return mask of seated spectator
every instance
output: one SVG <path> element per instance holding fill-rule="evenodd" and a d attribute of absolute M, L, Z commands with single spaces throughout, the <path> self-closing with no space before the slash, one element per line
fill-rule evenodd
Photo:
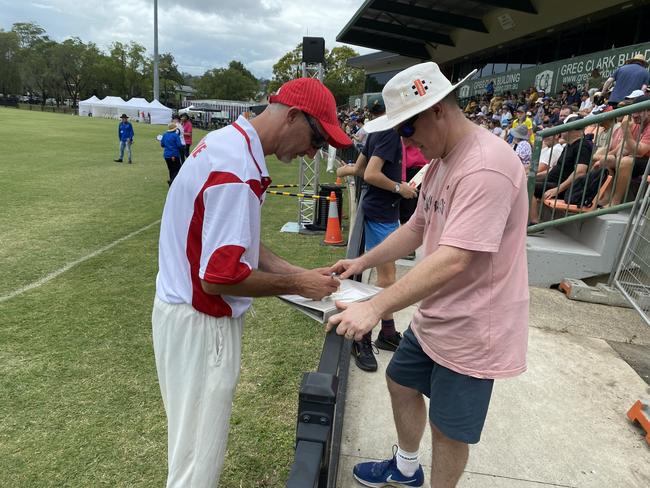
<path fill-rule="evenodd" d="M 490 119 L 489 125 L 489 129 L 492 133 L 501 138 L 503 138 L 504 132 L 502 128 L 501 127 L 501 123 L 500 118 L 497 114 Z"/>
<path fill-rule="evenodd" d="M 502 107 L 500 117 L 501 126 L 504 130 L 506 128 L 510 125 L 510 121 L 512 120 L 512 114 L 508 105 L 504 104 Z"/>
<path fill-rule="evenodd" d="M 551 117 L 552 111 L 551 99 L 552 98 L 544 96 L 542 100 L 543 100 L 543 107 L 545 116 Z"/>
<path fill-rule="evenodd" d="M 576 84 L 568 84 L 568 94 L 566 100 L 566 105 L 572 105 L 579 106 L 581 102 L 581 95 L 578 93 Z"/>
<path fill-rule="evenodd" d="M 364 124 L 364 119 L 361 115 L 356 122 L 357 126 L 357 130 L 351 137 L 354 143 L 355 148 L 359 151 L 363 149 L 368 135 L 363 128 Z"/>
<path fill-rule="evenodd" d="M 502 106 L 504 100 L 502 96 L 496 95 L 495 94 L 490 101 L 489 110 L 492 114 L 496 114 Z"/>
<path fill-rule="evenodd" d="M 560 115 L 561 107 L 558 105 L 553 105 L 551 114 L 549 116 L 549 121 L 548 121 L 550 126 L 555 126 L 561 123 L 560 120 Z"/>
<path fill-rule="evenodd" d="M 547 174 L 556 164 L 560 157 L 565 145 L 559 142 L 560 136 L 557 134 L 552 136 L 549 136 L 543 139 L 543 146 L 540 154 L 539 163 L 536 176 L 537 180 L 544 180 Z"/>
<path fill-rule="evenodd" d="M 465 115 L 466 114 L 471 114 L 476 112 L 478 107 L 476 100 L 472 97 L 466 106 L 464 110 Z"/>
<path fill-rule="evenodd" d="M 605 165 L 611 175 L 617 174 L 611 197 L 611 201 L 601 202 L 604 207 L 622 204 L 631 179 L 643 175 L 650 156 L 650 110 L 644 110 L 625 117 L 620 127 L 612 137 L 614 150 L 610 150 L 606 158 L 600 161 L 600 165 Z M 650 100 L 650 94 L 634 99 L 634 104 Z M 619 164 L 615 163 L 617 154 L 622 154 Z"/>
<path fill-rule="evenodd" d="M 571 115 L 573 114 L 573 109 L 571 106 L 565 105 L 561 107 L 559 114 L 559 124 L 563 124 L 566 119 Z M 560 142 L 564 144 L 566 141 L 562 138 L 561 137 Z"/>
<path fill-rule="evenodd" d="M 489 108 L 487 99 L 484 96 L 481 100 L 480 107 L 480 113 L 484 115 L 487 115 L 489 112 Z"/>
<path fill-rule="evenodd" d="M 601 151 L 606 149 L 611 143 L 615 120 L 613 119 L 607 119 L 593 126 L 588 126 L 594 128 L 593 133 L 594 133 L 594 137 L 593 141 L 595 154 L 594 155 L 594 160 L 596 159 L 596 155 Z M 598 115 L 614 110 L 610 105 L 604 105 L 593 109 L 590 116 Z"/>
<path fill-rule="evenodd" d="M 587 81 L 585 88 L 588 92 L 594 91 L 595 92 L 599 91 L 602 87 L 605 81 L 603 77 L 600 73 L 598 69 L 593 69 Z M 592 95 L 594 93 L 589 93 Z"/>
<path fill-rule="evenodd" d="M 579 111 L 582 112 L 590 112 L 593 107 L 593 101 L 592 101 L 588 92 L 585 91 L 581 93 L 581 102 L 579 107 Z M 585 116 L 587 114 L 585 113 L 581 115 Z"/>
<path fill-rule="evenodd" d="M 625 117 L 619 117 L 614 120 L 612 128 L 612 135 L 608 145 L 601 145 L 595 153 L 593 157 L 594 165 L 597 169 L 601 165 L 605 167 L 610 163 L 615 163 L 616 159 L 621 155 L 623 155 L 623 149 L 621 149 L 621 142 L 623 138 L 621 130 L 622 123 Z M 632 102 L 625 99 L 618 104 L 618 108 L 628 105 Z M 609 107 L 613 110 L 613 106 L 607 105 Z"/>
<path fill-rule="evenodd" d="M 615 108 L 625 97 L 628 94 L 635 90 L 640 90 L 644 91 L 648 86 L 650 79 L 650 75 L 647 68 L 648 64 L 643 54 L 638 54 L 627 60 L 624 65 L 615 70 L 606 81 L 602 90 L 605 95 L 613 84 L 614 87 L 609 98 L 608 103 Z"/>
<path fill-rule="evenodd" d="M 587 173 L 591 158 L 591 150 L 584 139 L 582 129 L 575 129 L 561 133 L 562 138 L 567 142 L 556 164 L 548 173 L 546 180 L 537 181 L 534 192 L 534 197 L 531 201 L 529 220 L 530 226 L 539 222 L 539 211 L 542 200 L 554 198 L 563 199 L 566 191 L 570 188 L 575 179 Z M 565 124 L 584 118 L 577 114 L 572 114 L 565 119 Z"/>
<path fill-rule="evenodd" d="M 542 125 L 545 114 L 545 113 L 543 105 L 543 101 L 542 99 L 538 99 L 535 103 L 534 115 L 532 121 L 533 119 L 533 124 L 537 126 Z"/>
<path fill-rule="evenodd" d="M 559 95 L 559 100 L 558 100 L 561 105 L 569 105 L 568 101 L 568 97 L 569 93 L 567 89 L 563 89 Z"/>
<path fill-rule="evenodd" d="M 525 106 L 522 105 L 517 108 L 516 117 L 512 123 L 512 130 L 520 125 L 525 125 L 527 128 L 529 141 L 532 145 L 534 142 L 534 135 L 532 130 L 533 126 L 533 123 L 530 117 L 527 116 L 526 110 Z"/>
<path fill-rule="evenodd" d="M 529 142 L 528 128 L 522 124 L 511 130 L 510 133 L 513 139 L 513 148 L 524 166 L 526 170 L 530 164 L 532 155 L 532 148 Z"/>

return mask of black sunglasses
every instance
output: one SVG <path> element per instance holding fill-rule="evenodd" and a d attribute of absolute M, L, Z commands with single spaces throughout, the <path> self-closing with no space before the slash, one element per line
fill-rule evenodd
<path fill-rule="evenodd" d="M 314 149 L 323 149 L 327 147 L 328 143 L 326 139 L 320 132 L 311 116 L 304 112 L 302 112 L 305 117 L 310 128 L 312 132 L 312 136 L 311 145 Z"/>
<path fill-rule="evenodd" d="M 415 123 L 419 116 L 419 113 L 409 119 L 398 126 L 395 129 L 400 136 L 406 138 L 412 137 L 415 133 L 416 130 L 413 124 Z"/>

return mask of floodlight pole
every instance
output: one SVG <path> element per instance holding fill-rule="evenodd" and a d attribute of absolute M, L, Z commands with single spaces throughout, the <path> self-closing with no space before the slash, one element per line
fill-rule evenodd
<path fill-rule="evenodd" d="M 159 62 L 158 55 L 158 0 L 154 0 L 154 51 L 153 74 L 153 100 L 159 100 L 159 71 L 158 62 Z"/>

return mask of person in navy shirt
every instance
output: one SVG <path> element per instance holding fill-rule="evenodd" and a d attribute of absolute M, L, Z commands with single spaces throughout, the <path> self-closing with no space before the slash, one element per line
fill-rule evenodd
<path fill-rule="evenodd" d="M 402 198 L 410 199 L 417 197 L 417 190 L 402 180 L 401 154 L 402 150 L 401 139 L 396 131 L 390 129 L 369 135 L 363 148 L 354 165 L 347 165 L 337 169 L 337 176 L 362 176 L 368 189 L 360 205 L 364 213 L 364 239 L 366 253 L 382 242 L 399 226 L 399 203 Z M 362 339 L 353 343 L 352 352 L 357 366 L 364 371 L 375 372 L 378 366 L 372 348 L 371 333 L 367 332 Z M 374 344 L 378 348 L 395 352 L 401 340 L 401 334 L 395 330 L 393 315 L 389 314 L 381 317 L 381 330 Z M 385 288 L 396 282 L 396 267 L 394 262 L 387 262 L 377 267 L 377 286 Z M 376 101 L 370 110 L 374 118 L 385 114 L 385 105 Z"/>
<path fill-rule="evenodd" d="M 179 171 L 181 166 L 181 154 L 180 152 L 184 146 L 177 131 L 177 127 L 175 122 L 169 122 L 168 129 L 162 137 L 160 144 L 164 149 L 163 156 L 168 167 L 169 175 L 168 186 L 172 183 Z"/>
<path fill-rule="evenodd" d="M 615 81 L 613 90 L 608 99 L 608 104 L 613 107 L 616 108 L 619 103 L 624 100 L 626 96 L 635 90 L 645 90 L 650 82 L 650 74 L 648 71 L 648 64 L 643 54 L 638 54 L 627 60 L 624 65 L 615 70 L 606 81 L 603 87 L 603 93 L 607 92 Z"/>
<path fill-rule="evenodd" d="M 123 163 L 124 151 L 126 147 L 128 156 L 128 163 L 132 164 L 132 146 L 134 135 L 133 125 L 128 121 L 128 117 L 126 114 L 122 114 L 120 123 L 118 126 L 118 138 L 120 142 L 120 153 L 119 158 L 114 160 L 116 162 Z"/>

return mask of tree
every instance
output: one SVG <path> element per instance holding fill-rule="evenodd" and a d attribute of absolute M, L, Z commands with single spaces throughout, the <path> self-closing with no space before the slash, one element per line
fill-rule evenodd
<path fill-rule="evenodd" d="M 100 57 L 100 53 L 96 46 L 91 43 L 87 45 L 82 42 L 79 38 L 74 37 L 54 46 L 53 50 L 55 66 L 64 84 L 68 97 L 72 100 L 73 106 L 76 106 L 82 92 L 86 92 L 88 86 L 92 86 L 96 77 L 96 71 Z"/>
<path fill-rule="evenodd" d="M 338 105 L 344 104 L 348 102 L 350 96 L 363 93 L 365 75 L 363 70 L 351 67 L 347 65 L 347 60 L 358 55 L 356 51 L 347 46 L 339 46 L 332 49 L 326 56 L 326 68 L 323 83 L 331 90 L 335 97 Z"/>
<path fill-rule="evenodd" d="M 259 84 L 258 80 L 238 61 L 230 61 L 229 68 L 220 68 L 207 71 L 196 83 L 196 88 L 199 95 L 208 98 L 248 101 L 254 98 L 258 92 Z"/>
<path fill-rule="evenodd" d="M 25 49 L 30 48 L 40 41 L 47 40 L 47 36 L 44 35 L 46 31 L 36 23 L 13 23 L 11 31 L 18 35 L 20 48 Z"/>
<path fill-rule="evenodd" d="M 352 57 L 358 56 L 358 52 L 347 46 L 334 47 L 331 51 L 325 50 L 324 76 L 323 83 L 331 90 L 339 104 L 346 104 L 351 95 L 362 93 L 364 85 L 364 71 L 347 66 L 347 60 Z M 299 43 L 294 49 L 280 58 L 273 67 L 273 77 L 268 86 L 268 92 L 275 92 L 284 83 L 290 80 L 301 76 L 300 67 L 302 60 L 302 43 Z"/>
<path fill-rule="evenodd" d="M 21 50 L 21 77 L 24 87 L 32 96 L 36 94 L 40 96 L 42 105 L 50 95 L 58 89 L 60 79 L 53 65 L 53 51 L 57 43 L 46 38 L 47 37 L 37 40 L 30 46 Z"/>
<path fill-rule="evenodd" d="M 273 77 L 268 86 L 269 93 L 275 92 L 281 85 L 290 80 L 301 76 L 300 67 L 302 59 L 302 43 L 299 43 L 294 49 L 283 56 L 273 65 Z"/>
<path fill-rule="evenodd" d="M 0 29 L 0 65 L 3 67 L 0 70 L 0 91 L 3 95 L 14 94 L 19 94 L 21 91 L 20 65 L 18 55 L 20 48 L 20 39 L 17 33 L 12 31 L 6 32 Z"/>
<path fill-rule="evenodd" d="M 151 86 L 148 82 L 146 73 L 150 71 L 150 65 L 152 61 L 145 56 L 146 52 L 146 48 L 142 45 L 132 41 L 128 46 L 127 56 L 126 82 L 126 94 L 129 98 L 134 97 L 141 97 L 149 92 Z"/>
<path fill-rule="evenodd" d="M 159 75 L 160 85 L 162 88 L 161 98 L 164 103 L 169 105 L 177 90 L 184 82 L 184 77 L 179 71 L 172 53 L 164 53 L 159 56 Z M 153 80 L 153 71 L 151 70 L 150 79 Z M 172 105 L 176 105 L 175 99 L 172 104 Z"/>

